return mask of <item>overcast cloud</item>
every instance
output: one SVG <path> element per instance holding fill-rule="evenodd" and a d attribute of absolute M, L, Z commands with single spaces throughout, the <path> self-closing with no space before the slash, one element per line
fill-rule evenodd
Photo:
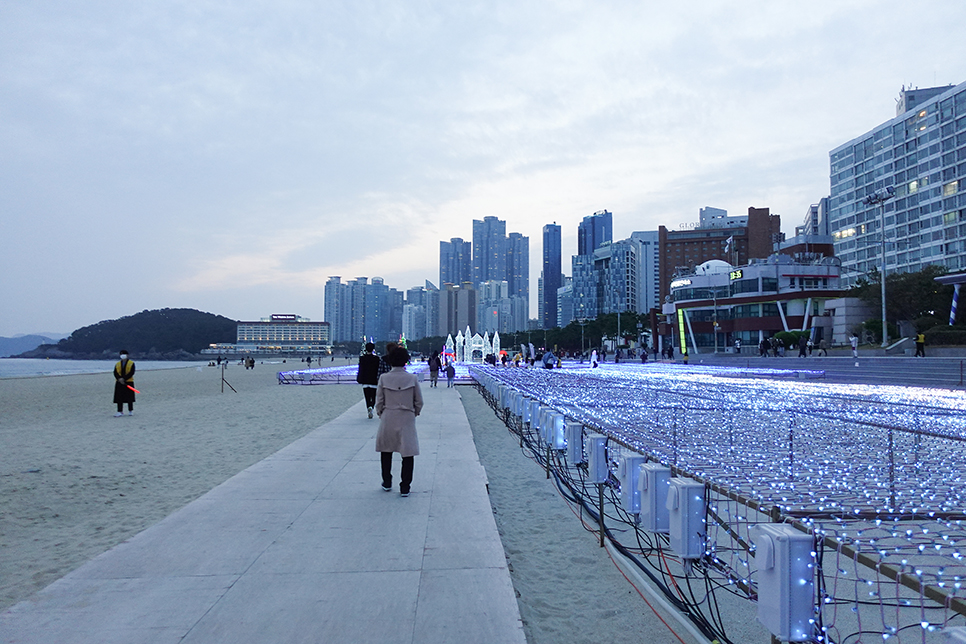
<path fill-rule="evenodd" d="M 438 241 L 471 236 L 471 220 L 494 214 L 531 239 L 531 316 L 535 315 L 543 224 L 562 224 L 566 273 L 579 219 L 605 207 L 614 213 L 614 237 L 697 220 L 698 209 L 709 204 L 739 215 L 750 206 L 770 207 L 791 234 L 810 205 L 829 193 L 828 151 L 894 116 L 894 100 L 903 84 L 924 87 L 966 81 L 966 3 L 956 0 L 917 3 L 867 0 L 792 2 L 471 2 L 98 2 L 6 2 L 0 10 L 0 335 L 46 331 L 68 332 L 94 322 L 161 307 L 191 307 L 240 319 L 257 319 L 278 311 L 323 319 L 323 285 L 329 275 L 381 277 L 400 290 L 438 279 Z"/>

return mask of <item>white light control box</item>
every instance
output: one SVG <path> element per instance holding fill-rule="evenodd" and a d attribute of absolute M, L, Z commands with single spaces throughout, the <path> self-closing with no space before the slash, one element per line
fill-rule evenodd
<path fill-rule="evenodd" d="M 681 558 L 694 559 L 704 556 L 706 528 L 705 519 L 705 485 L 687 478 L 671 478 L 666 505 L 669 513 L 670 546 Z"/>
<path fill-rule="evenodd" d="M 592 483 L 602 483 L 606 482 L 609 476 L 609 469 L 606 456 L 606 436 L 595 433 L 589 433 L 585 438 L 585 443 L 587 455 L 588 473 L 588 480 Z"/>
<path fill-rule="evenodd" d="M 653 461 L 640 465 L 641 472 L 638 482 L 638 487 L 640 495 L 640 504 L 641 524 L 644 529 L 656 533 L 667 534 L 669 530 L 669 512 L 667 508 L 667 500 L 671 475 L 671 469 Z"/>
<path fill-rule="evenodd" d="M 755 566 L 757 570 L 758 600 L 757 618 L 777 639 L 790 642 L 812 641 L 812 621 L 814 617 L 814 574 L 813 537 L 790 526 L 782 524 L 760 524 L 750 527 L 750 535 L 755 547 Z"/>
<path fill-rule="evenodd" d="M 638 454 L 627 454 L 622 457 L 619 465 L 618 474 L 620 482 L 620 503 L 624 510 L 631 514 L 639 514 L 641 510 L 641 497 L 638 485 L 640 474 L 640 467 L 646 460 L 645 456 Z"/>
<path fill-rule="evenodd" d="M 572 421 L 566 422 L 567 444 L 567 458 L 569 463 L 573 465 L 585 462 L 583 447 L 583 427 L 581 423 Z"/>

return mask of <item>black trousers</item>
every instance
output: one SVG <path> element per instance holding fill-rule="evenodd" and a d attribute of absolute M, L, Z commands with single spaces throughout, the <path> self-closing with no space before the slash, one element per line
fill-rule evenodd
<path fill-rule="evenodd" d="M 365 386 L 363 388 L 366 405 L 369 409 L 375 406 L 376 396 L 376 387 L 372 386 Z"/>
<path fill-rule="evenodd" d="M 402 463 L 400 485 L 400 492 L 405 494 L 409 492 L 413 476 L 414 460 L 412 455 L 407 457 L 402 457 Z M 381 460 L 382 478 L 383 486 L 387 488 L 392 488 L 392 476 L 391 471 L 393 456 L 393 452 L 381 452 Z"/>

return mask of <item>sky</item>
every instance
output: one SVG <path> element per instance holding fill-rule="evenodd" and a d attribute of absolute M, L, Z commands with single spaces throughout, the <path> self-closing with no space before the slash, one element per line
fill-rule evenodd
<path fill-rule="evenodd" d="M 749 206 L 770 208 L 790 236 L 809 208 L 829 193 L 829 151 L 895 116 L 895 100 L 902 87 L 928 87 L 966 82 L 966 2 L 873 0 L 622 2 L 440 1 L 119 1 L 13 0 L 0 4 L 0 336 L 71 330 L 148 309 L 188 307 L 247 321 L 287 312 L 322 321 L 324 284 L 330 275 L 380 277 L 397 290 L 438 281 L 439 240 L 472 239 L 472 220 L 495 215 L 530 239 L 531 317 L 535 317 L 544 224 L 561 224 L 565 273 L 576 247 L 576 224 L 602 208 L 613 212 L 615 237 L 695 222 L 704 205 L 743 215 Z"/>

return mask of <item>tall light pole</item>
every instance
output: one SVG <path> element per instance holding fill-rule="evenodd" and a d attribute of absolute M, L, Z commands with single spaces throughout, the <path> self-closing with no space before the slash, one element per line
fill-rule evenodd
<path fill-rule="evenodd" d="M 882 333 L 883 337 L 881 347 L 886 348 L 888 345 L 886 311 L 886 239 L 884 206 L 885 202 L 891 199 L 895 196 L 895 189 L 891 186 L 866 197 L 862 202 L 868 206 L 880 206 L 881 252 L 881 269 L 880 273 L 881 299 Z"/>
<path fill-rule="evenodd" d="M 619 305 L 618 307 L 617 312 L 617 338 L 615 342 L 615 354 L 617 350 L 617 347 L 621 345 L 620 338 L 620 314 L 621 310 Z"/>
<path fill-rule="evenodd" d="M 713 308 L 713 327 L 714 349 L 715 356 L 718 351 L 718 342 L 717 333 L 718 329 L 717 312 L 717 306 L 716 302 L 717 294 L 717 286 L 712 284 Z"/>
<path fill-rule="evenodd" d="M 584 328 L 588 322 L 587 318 L 579 318 L 577 321 L 581 328 L 581 354 L 583 354 L 585 350 L 584 345 Z"/>

